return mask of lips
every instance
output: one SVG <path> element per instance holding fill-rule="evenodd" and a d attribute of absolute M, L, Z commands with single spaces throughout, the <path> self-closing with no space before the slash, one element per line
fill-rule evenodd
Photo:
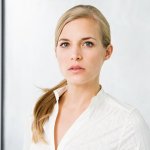
<path fill-rule="evenodd" d="M 72 66 L 67 70 L 83 70 L 86 69 L 78 65 L 74 65 Z"/>

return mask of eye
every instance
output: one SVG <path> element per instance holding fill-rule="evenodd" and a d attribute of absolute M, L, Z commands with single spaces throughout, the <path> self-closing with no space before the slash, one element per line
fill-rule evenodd
<path fill-rule="evenodd" d="M 94 46 L 93 42 L 87 41 L 82 45 L 88 47 L 93 47 Z"/>
<path fill-rule="evenodd" d="M 64 48 L 68 47 L 69 43 L 68 42 L 64 42 L 60 44 L 60 47 Z"/>

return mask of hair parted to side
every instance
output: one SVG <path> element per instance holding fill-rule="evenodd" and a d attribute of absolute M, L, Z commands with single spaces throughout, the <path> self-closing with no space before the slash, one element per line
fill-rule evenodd
<path fill-rule="evenodd" d="M 111 42 L 110 27 L 108 22 L 102 13 L 96 7 L 89 5 L 78 5 L 74 7 L 73 7 L 67 11 L 62 16 L 59 20 L 55 31 L 55 46 L 56 48 L 58 43 L 59 37 L 65 25 L 70 22 L 76 19 L 83 18 L 87 18 L 92 19 L 96 22 L 98 23 L 100 31 L 99 32 L 103 46 L 104 47 L 106 48 Z"/>
<path fill-rule="evenodd" d="M 103 46 L 104 47 L 106 48 L 111 42 L 110 32 L 110 28 L 108 23 L 106 19 L 103 15 L 96 7 L 89 5 L 77 5 L 66 11 L 59 20 L 55 31 L 55 48 L 56 48 L 58 43 L 59 37 L 65 25 L 70 22 L 76 19 L 83 18 L 87 18 L 92 19 L 97 23 L 98 23 L 100 31 L 99 32 Z M 53 110 L 56 100 L 55 96 L 53 92 L 55 90 L 58 88 L 62 87 L 65 85 L 67 85 L 67 81 L 65 80 L 64 80 L 54 87 L 50 89 L 44 89 L 44 93 L 45 92 L 39 99 L 36 104 L 34 108 L 33 115 L 34 116 L 32 126 L 32 131 L 33 135 L 32 138 L 34 143 L 40 142 L 41 141 L 47 143 L 44 136 L 44 131 L 43 126 L 50 116 Z"/>

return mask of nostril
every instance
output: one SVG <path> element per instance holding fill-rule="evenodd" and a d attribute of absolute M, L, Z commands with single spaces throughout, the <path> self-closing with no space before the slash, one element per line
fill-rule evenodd
<path fill-rule="evenodd" d="M 80 55 L 75 56 L 71 57 L 71 60 L 81 60 L 82 58 L 82 56 Z"/>

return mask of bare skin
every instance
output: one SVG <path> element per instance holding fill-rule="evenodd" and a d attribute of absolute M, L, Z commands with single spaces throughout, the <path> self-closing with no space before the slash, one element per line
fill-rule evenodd
<path fill-rule="evenodd" d="M 59 38 L 58 45 L 56 48 L 56 56 L 62 73 L 67 81 L 67 91 L 60 97 L 59 104 L 59 110 L 55 124 L 54 136 L 55 144 L 55 150 L 58 146 L 63 137 L 78 117 L 86 110 L 90 103 L 93 96 L 95 96 L 100 89 L 99 79 L 100 71 L 104 61 L 108 59 L 111 55 L 112 51 L 112 46 L 110 45 L 106 48 L 103 47 L 100 36 L 98 31 L 100 30 L 98 25 L 92 20 L 85 18 L 81 18 L 72 21 L 67 24 L 64 28 Z M 74 70 L 69 70 L 68 68 L 73 65 L 77 65 L 82 67 L 84 69 Z"/>
<path fill-rule="evenodd" d="M 76 98 L 75 100 L 70 94 L 67 94 L 67 92 L 60 98 L 59 103 L 59 110 L 56 121 L 55 126 L 55 147 L 57 148 L 58 145 L 63 137 L 67 131 L 72 125 L 79 116 L 86 110 L 89 105 L 91 101 L 91 98 L 100 90 L 100 86 L 98 86 L 97 89 L 93 90 L 93 94 L 91 93 L 87 93 L 87 96 L 85 93 L 81 95 L 80 93 L 80 97 L 78 102 Z M 67 99 L 69 100 L 67 103 Z M 76 100 L 77 102 L 77 103 L 75 102 Z M 81 98 L 82 97 L 84 98 Z"/>

